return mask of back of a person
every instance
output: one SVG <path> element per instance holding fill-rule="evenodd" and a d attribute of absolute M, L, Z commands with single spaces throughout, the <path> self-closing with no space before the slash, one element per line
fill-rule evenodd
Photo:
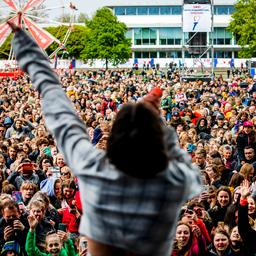
<path fill-rule="evenodd" d="M 145 255 L 169 256 L 177 217 L 181 205 L 187 200 L 201 193 L 201 182 L 198 170 L 192 166 L 190 157 L 179 148 L 177 137 L 174 130 L 170 131 L 171 144 L 167 144 L 164 137 L 162 123 L 159 116 L 159 101 L 161 96 L 157 93 L 158 101 L 152 101 L 156 93 L 152 94 L 146 103 L 127 105 L 119 111 L 113 124 L 106 152 L 93 147 L 89 140 L 84 122 L 80 120 L 64 92 L 59 85 L 59 81 L 48 65 L 48 61 L 39 49 L 24 32 L 19 31 L 14 38 L 13 46 L 18 60 L 24 70 L 28 71 L 32 82 L 39 91 L 43 99 L 42 107 L 48 129 L 53 135 L 67 163 L 78 178 L 84 214 L 81 219 L 79 232 L 92 240 L 107 245 L 111 245 L 116 248 L 122 248 L 128 252 Z M 93 252 L 88 242 L 89 253 L 95 256 L 102 255 L 100 251 Z M 32 54 L 28 53 L 28 49 L 41 61 L 35 62 L 35 58 L 31 58 Z M 38 75 L 42 73 L 42 78 Z M 21 63 L 30 63 L 26 65 Z"/>
<path fill-rule="evenodd" d="M 173 170 L 168 169 L 157 175 L 157 178 L 146 180 L 142 180 L 130 177 L 116 170 L 113 166 L 106 164 L 103 169 L 97 171 L 97 181 L 95 184 L 95 176 L 85 175 L 78 177 L 85 180 L 85 186 L 80 187 L 81 193 L 86 193 L 85 201 L 81 203 L 85 206 L 86 211 L 81 220 L 80 231 L 97 241 L 106 243 L 114 246 L 118 244 L 120 248 L 143 255 L 170 255 L 171 244 L 173 235 L 175 228 L 177 216 L 183 200 L 185 189 L 180 175 Z M 102 175 L 102 179 L 98 178 Z"/>

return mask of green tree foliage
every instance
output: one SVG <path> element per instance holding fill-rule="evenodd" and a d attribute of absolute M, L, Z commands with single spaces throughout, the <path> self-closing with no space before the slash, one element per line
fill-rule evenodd
<path fill-rule="evenodd" d="M 10 52 L 11 44 L 11 40 L 13 36 L 13 34 L 9 35 L 9 36 L 0 48 L 0 59 L 8 59 L 9 54 Z"/>
<path fill-rule="evenodd" d="M 127 28 L 125 24 L 118 21 L 116 16 L 114 16 L 111 10 L 105 7 L 98 10 L 92 19 L 87 19 L 86 22 L 87 30 L 85 34 L 85 46 L 83 52 L 82 50 L 81 58 L 87 61 L 92 62 L 97 59 L 104 60 L 106 64 L 106 70 L 108 67 L 108 63 L 113 63 L 113 65 L 117 65 L 121 63 L 125 63 L 130 56 L 131 52 L 131 41 L 125 37 L 125 33 L 127 32 Z"/>
<path fill-rule="evenodd" d="M 80 13 L 76 19 L 76 22 L 79 23 L 85 23 L 85 22 L 88 18 L 87 14 L 83 13 Z"/>
<path fill-rule="evenodd" d="M 80 59 L 80 55 L 85 46 L 84 39 L 86 30 L 85 26 L 74 25 L 73 27 L 70 35 L 65 46 L 66 46 L 66 51 L 69 55 L 65 54 L 63 57 L 65 58 L 70 57 L 75 57 L 76 59 Z M 49 32 L 49 33 L 53 35 L 62 43 L 67 32 L 68 28 L 67 26 L 61 26 L 59 27 L 49 27 L 45 29 Z M 0 48 L 0 59 L 7 59 L 10 51 L 10 46 L 11 46 L 10 42 L 13 35 L 11 34 Z M 53 52 L 58 48 L 58 44 L 57 43 L 53 43 L 48 47 L 46 51 L 49 56 L 52 52 Z M 63 50 L 58 51 L 58 57 L 61 58 L 63 54 Z"/>
<path fill-rule="evenodd" d="M 73 20 L 73 16 L 70 14 L 64 13 L 66 14 L 64 14 L 57 18 L 57 19 L 59 22 L 68 23 L 72 21 Z"/>
<path fill-rule="evenodd" d="M 236 36 L 237 42 L 242 48 L 241 52 L 239 53 L 239 57 L 243 57 L 248 58 L 256 56 L 256 32 L 255 34 L 256 28 L 256 0 L 240 0 L 236 3 L 235 7 L 235 11 L 232 16 L 232 20 L 228 28 Z"/>
<path fill-rule="evenodd" d="M 84 26 L 75 25 L 73 27 L 70 35 L 65 46 L 66 46 L 66 52 L 68 52 L 69 56 L 70 57 L 74 57 L 78 59 L 80 59 L 80 55 L 82 51 L 84 48 L 84 40 L 86 29 Z M 67 26 L 61 26 L 59 27 L 50 27 L 46 29 L 49 32 L 57 38 L 62 43 L 67 32 L 68 28 Z M 52 45 L 48 47 L 47 52 L 50 55 L 58 46 L 57 42 L 52 44 Z M 62 58 L 63 50 L 62 50 L 58 52 L 58 56 Z M 65 57 L 67 57 L 66 54 Z"/>

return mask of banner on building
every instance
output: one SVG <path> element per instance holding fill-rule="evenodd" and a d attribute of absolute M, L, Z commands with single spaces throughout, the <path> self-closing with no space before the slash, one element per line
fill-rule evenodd
<path fill-rule="evenodd" d="M 211 32 L 212 26 L 212 12 L 211 5 L 203 4 L 185 4 L 183 8 L 183 32 Z"/>

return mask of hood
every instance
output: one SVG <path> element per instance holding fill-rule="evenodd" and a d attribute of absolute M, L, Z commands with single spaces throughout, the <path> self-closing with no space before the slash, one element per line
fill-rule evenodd
<path fill-rule="evenodd" d="M 40 184 L 40 188 L 41 192 L 45 193 L 49 196 L 52 197 L 50 196 L 55 196 L 54 187 L 55 183 L 57 179 L 56 177 L 50 177 L 50 178 L 43 180 Z"/>

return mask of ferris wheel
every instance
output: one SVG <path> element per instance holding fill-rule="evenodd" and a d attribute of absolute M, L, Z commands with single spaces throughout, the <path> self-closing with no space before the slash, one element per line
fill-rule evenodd
<path fill-rule="evenodd" d="M 11 29 L 7 23 L 9 21 L 19 26 L 20 27 L 25 28 L 29 31 L 31 35 L 41 48 L 43 50 L 50 46 L 53 42 L 57 42 L 58 46 L 54 52 L 48 57 L 51 58 L 57 54 L 60 50 L 64 49 L 72 30 L 72 25 L 74 21 L 75 17 L 75 12 L 77 9 L 74 4 L 70 3 L 67 7 L 63 4 L 63 1 L 53 1 L 58 4 L 58 6 L 48 7 L 41 6 L 44 4 L 45 0 L 0 0 L 0 4 L 1 8 L 0 18 L 5 21 L 0 26 L 0 47 L 5 41 L 11 33 Z M 55 37 L 40 26 L 40 23 L 47 23 L 48 26 L 54 26 L 67 25 L 67 23 L 59 22 L 49 18 L 47 14 L 56 9 L 63 16 L 65 12 L 69 14 L 70 19 L 68 23 L 68 29 L 64 38 L 62 42 Z M 13 59 L 12 48 L 9 55 L 9 60 Z M 41 13 L 46 13 L 45 17 L 39 14 Z"/>

